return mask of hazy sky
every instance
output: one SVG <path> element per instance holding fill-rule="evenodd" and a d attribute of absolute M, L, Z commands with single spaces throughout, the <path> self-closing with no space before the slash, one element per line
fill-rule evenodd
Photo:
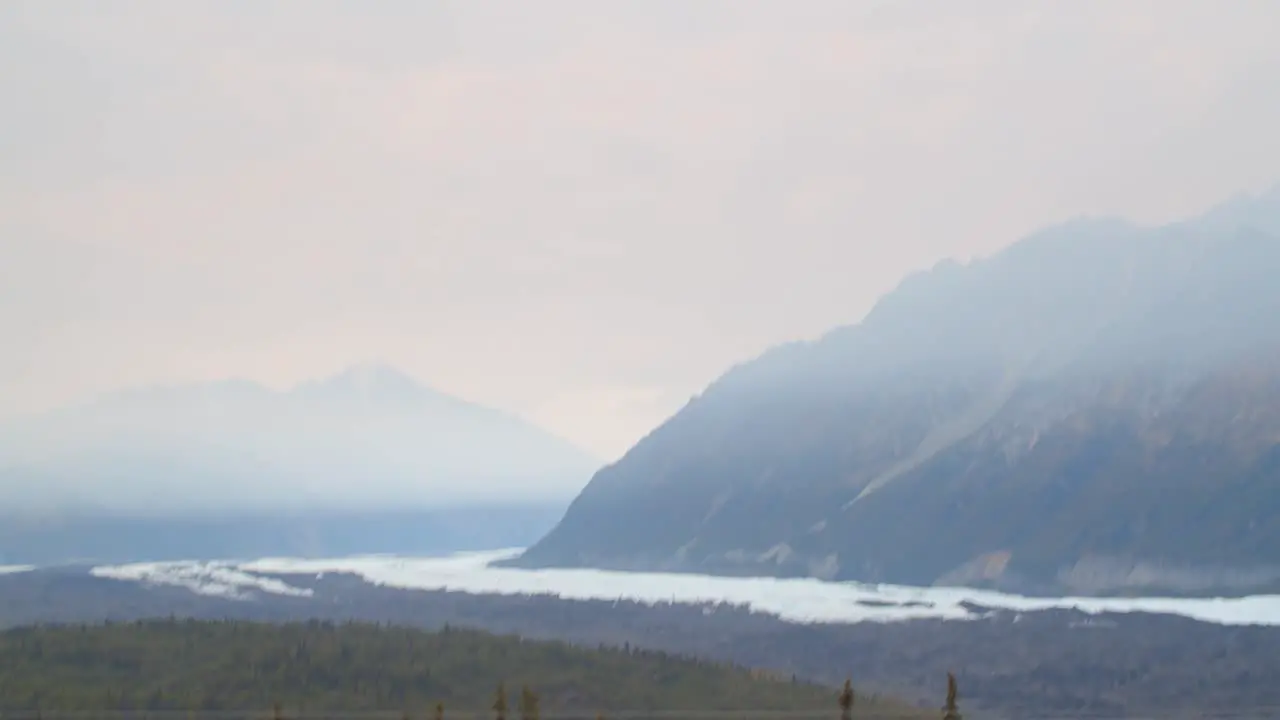
<path fill-rule="evenodd" d="M 443 390 L 517 412 L 606 457 L 614 457 L 727 367 L 773 344 L 857 320 L 903 273 L 947 256 L 986 254 L 1038 226 L 1080 213 L 1118 213 L 1149 222 L 1191 214 L 1222 198 L 1280 181 L 1280 1 L 1242 0 L 962 0 L 695 0 L 484 2 L 270 0 L 60 2 L 6 0 L 0 14 L 0 416 L 37 410 L 118 386 L 242 376 L 281 386 L 363 361 L 386 360 Z"/>

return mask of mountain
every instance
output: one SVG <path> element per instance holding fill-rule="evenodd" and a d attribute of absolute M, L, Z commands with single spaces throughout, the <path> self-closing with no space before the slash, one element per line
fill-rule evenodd
<path fill-rule="evenodd" d="M 371 364 L 282 392 L 241 380 L 126 391 L 0 427 L 0 562 L 33 563 L 287 554 L 326 555 L 365 552 L 438 552 L 528 545 L 548 529 L 599 464 L 577 448 L 514 417 L 431 390 L 390 367 Z"/>
<path fill-rule="evenodd" d="M 1235 200 L 1192 220 L 1153 229 L 1114 219 L 1080 219 L 1041 231 L 988 258 L 965 264 L 948 261 L 907 278 L 856 325 L 836 329 L 818 340 L 781 346 L 729 371 L 617 462 L 598 471 L 555 528 L 513 563 L 524 566 L 588 566 L 823 578 L 887 583 L 976 585 L 1028 592 L 1075 593 L 1241 593 L 1280 587 L 1280 190 Z"/>

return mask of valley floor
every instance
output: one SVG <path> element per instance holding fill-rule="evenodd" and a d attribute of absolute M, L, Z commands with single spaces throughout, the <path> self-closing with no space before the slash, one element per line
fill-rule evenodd
<path fill-rule="evenodd" d="M 768 669 L 785 676 L 834 685 L 851 676 L 863 690 L 908 698 L 928 708 L 938 708 L 948 671 L 956 672 L 969 717 L 979 710 L 1002 717 L 1087 716 L 1094 718 L 1190 711 L 1206 716 L 1233 716 L 1280 707 L 1280 628 L 1251 625 L 1224 626 L 1176 616 L 1145 613 L 1087 614 L 1072 610 L 994 611 L 966 605 L 974 620 L 919 619 L 901 622 L 822 623 L 798 624 L 732 604 L 639 603 L 628 600 L 565 600 L 544 595 L 488 594 L 404 589 L 377 585 L 350 573 L 293 574 L 270 577 L 299 591 L 289 596 L 258 591 L 235 598 L 196 594 L 185 588 L 94 577 L 85 570 L 37 571 L 0 576 L 0 626 L 165 617 L 230 618 L 275 622 L 312 619 L 373 621 L 426 628 L 465 626 L 528 637 L 565 640 L 579 645 L 644 648 Z"/>

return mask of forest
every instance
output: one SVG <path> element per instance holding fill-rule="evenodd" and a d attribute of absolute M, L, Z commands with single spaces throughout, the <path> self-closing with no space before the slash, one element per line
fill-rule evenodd
<path fill-rule="evenodd" d="M 538 641 L 450 627 L 434 632 L 374 623 L 313 621 L 281 624 L 170 619 L 85 625 L 24 626 L 0 632 L 0 713 L 135 711 L 271 711 L 281 716 L 326 712 L 396 711 L 421 717 L 449 712 L 472 715 L 480 713 L 527 718 L 545 713 L 625 713 L 672 711 L 784 711 L 807 715 L 840 713 L 840 691 L 772 673 L 629 647 L 588 649 L 553 641 Z M 870 697 L 851 704 L 877 717 L 919 715 L 904 704 Z"/>

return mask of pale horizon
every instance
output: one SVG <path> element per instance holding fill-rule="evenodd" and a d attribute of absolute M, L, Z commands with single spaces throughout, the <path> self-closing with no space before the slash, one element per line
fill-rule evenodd
<path fill-rule="evenodd" d="M 388 368 L 406 375 L 423 388 L 514 417 L 569 443 L 594 456 L 603 464 L 613 463 L 643 437 L 680 409 L 681 403 L 630 441 L 619 445 L 612 454 L 603 453 L 599 448 L 592 448 L 517 410 L 474 400 L 433 384 L 430 379 L 420 377 L 384 357 L 370 356 L 322 369 L 315 374 L 273 382 L 245 375 L 212 376 L 200 378 L 174 378 L 164 381 L 105 388 L 64 402 L 6 416 L 0 414 L 0 421 L 21 421 L 54 412 L 82 407 L 89 403 L 135 391 L 160 390 L 224 383 L 251 383 L 275 393 L 284 394 L 310 383 L 328 380 L 362 368 Z M 689 394 L 696 395 L 732 365 L 757 357 L 764 351 L 790 342 L 814 340 L 836 327 L 854 325 L 864 319 L 860 316 L 804 337 L 783 337 L 751 354 L 734 360 L 714 373 Z M 995 248 L 989 253 L 964 257 L 942 256 L 918 268 L 910 268 L 890 286 L 886 292 L 913 272 L 922 271 L 940 262 L 952 260 L 964 265 L 989 257 L 1006 249 L 1007 245 Z M 1255 197 L 1263 193 L 1280 192 L 1280 183 L 1275 183 L 1252 192 L 1244 191 L 1222 199 L 1201 210 L 1206 210 L 1241 197 Z M 1057 222 L 1048 222 L 1011 241 L 1010 245 L 1024 239 L 1027 234 L 1054 226 Z M 1171 224 L 1194 217 L 1197 213 L 1187 213 L 1167 219 Z M 1075 218 L 1062 218 L 1059 222 L 1100 216 L 1084 214 Z M 862 312 L 870 310 L 877 297 Z M 1108 215 L 1125 221 L 1129 218 Z"/>
<path fill-rule="evenodd" d="M 19 0 L 0 7 L 0 87 L 13 102 L 0 134 L 0 329 L 11 352 L 0 354 L 0 419 L 44 411 L 124 388 L 244 378 L 278 389 L 367 362 L 385 362 L 439 391 L 523 417 L 605 460 L 613 460 L 726 369 L 773 346 L 855 322 L 905 275 L 940 260 L 987 255 L 1042 227 L 1081 215 L 1116 215 L 1147 224 L 1169 223 L 1280 180 L 1280 96 L 1267 91 L 1280 68 L 1280 4 L 1265 1 L 1212 4 L 1196 0 L 930 3 L 923 0 L 602 4 L 570 0 L 516 6 L 391 1 L 374 6 L 328 2 L 52 3 Z"/>

